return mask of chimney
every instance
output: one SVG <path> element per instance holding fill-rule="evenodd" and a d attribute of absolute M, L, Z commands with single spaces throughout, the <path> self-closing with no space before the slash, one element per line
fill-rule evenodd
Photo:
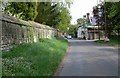
<path fill-rule="evenodd" d="M 90 16 L 89 18 L 90 14 L 91 13 L 87 13 L 87 21 L 88 19 L 87 23 L 90 24 L 91 24 L 90 21 Z"/>

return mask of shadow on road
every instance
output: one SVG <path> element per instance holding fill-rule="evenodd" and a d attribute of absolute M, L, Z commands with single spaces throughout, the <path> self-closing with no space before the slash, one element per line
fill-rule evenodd
<path fill-rule="evenodd" d="M 70 45 L 75 46 L 97 46 L 97 44 L 93 41 L 95 40 L 84 40 L 72 39 L 67 40 L 70 42 Z"/>

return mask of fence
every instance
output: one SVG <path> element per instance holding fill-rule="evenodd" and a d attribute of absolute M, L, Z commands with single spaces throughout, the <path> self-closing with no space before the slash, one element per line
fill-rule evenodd
<path fill-rule="evenodd" d="M 2 20 L 0 17 L 0 21 L 2 21 L 2 38 L 1 45 L 0 47 L 2 51 L 5 50 L 10 50 L 8 49 L 12 48 L 12 46 L 17 44 L 24 43 L 36 42 L 40 39 L 43 38 L 47 38 L 52 39 L 50 38 L 54 37 L 57 32 L 56 29 L 50 27 L 46 25 L 44 25 L 31 21 L 26 21 L 15 18 L 11 16 L 8 16 L 4 14 L 2 14 Z"/>

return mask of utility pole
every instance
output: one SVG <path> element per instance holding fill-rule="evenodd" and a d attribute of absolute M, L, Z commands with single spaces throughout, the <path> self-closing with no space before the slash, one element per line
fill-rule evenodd
<path fill-rule="evenodd" d="M 100 39 L 100 13 L 99 15 L 101 7 L 98 3 L 98 31 L 99 41 Z"/>
<path fill-rule="evenodd" d="M 97 14 L 98 17 L 97 17 L 98 29 L 98 38 L 100 41 L 100 37 L 99 26 L 99 20 L 100 22 L 99 17 L 100 19 L 99 14 L 99 10 L 100 6 L 99 8 L 99 2 L 98 4 L 99 0 L 97 0 L 97 7 L 98 13 L 97 11 L 98 16 Z"/>
<path fill-rule="evenodd" d="M 107 36 L 107 32 L 106 21 L 106 10 L 105 1 L 104 3 L 104 7 L 105 19 L 105 39 Z"/>
<path fill-rule="evenodd" d="M 101 0 L 99 1 L 100 3 L 98 5 L 98 29 L 99 39 L 100 41 L 100 34 L 101 30 L 100 32 L 101 28 L 100 25 L 101 27 L 101 22 L 102 10 L 103 2 Z"/>

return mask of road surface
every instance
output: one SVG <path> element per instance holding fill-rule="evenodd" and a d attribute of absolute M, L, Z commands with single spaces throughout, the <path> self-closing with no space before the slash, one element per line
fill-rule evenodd
<path fill-rule="evenodd" d="M 107 46 L 100 46 L 96 44 L 96 43 L 92 41 L 80 40 L 71 39 L 70 41 L 69 39 L 70 46 L 69 51 L 67 55 L 64 60 L 63 65 L 61 70 L 59 70 L 59 74 L 57 75 L 62 76 L 118 76 L 118 50 L 113 47 Z"/>

